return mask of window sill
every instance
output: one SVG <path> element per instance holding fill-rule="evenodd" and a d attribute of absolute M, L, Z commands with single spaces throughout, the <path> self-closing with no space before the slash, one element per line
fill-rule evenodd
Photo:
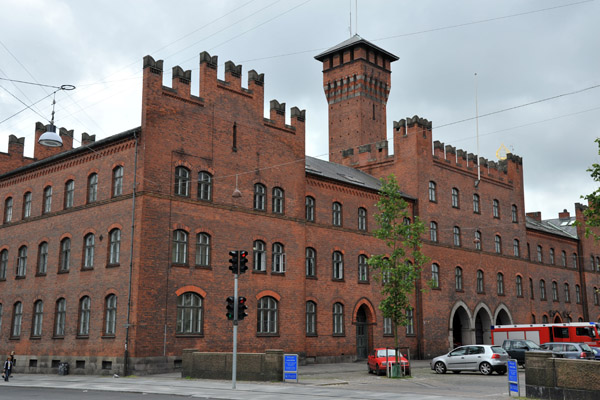
<path fill-rule="evenodd" d="M 25 279 L 27 277 L 23 276 L 19 275 L 20 276 L 15 276 L 15 280 Z"/>
<path fill-rule="evenodd" d="M 8 338 L 10 339 L 8 340 L 20 340 L 20 337 L 18 336 L 14 337 L 12 336 Z"/>
<path fill-rule="evenodd" d="M 29 340 L 41 340 L 41 336 L 30 336 Z"/>
<path fill-rule="evenodd" d="M 462 289 L 457 289 L 459 290 L 455 290 L 455 292 L 462 293 L 464 293 L 464 290 Z"/>
<path fill-rule="evenodd" d="M 36 275 L 34 276 L 39 277 L 44 277 L 48 274 L 44 273 L 36 273 Z"/>
<path fill-rule="evenodd" d="M 306 279 L 314 280 L 318 280 L 317 276 L 315 275 L 308 275 L 310 276 L 306 276 Z"/>
<path fill-rule="evenodd" d="M 202 333 L 179 333 L 175 335 L 178 338 L 195 338 L 204 337 L 204 334 Z"/>
<path fill-rule="evenodd" d="M 272 270 L 271 275 L 276 276 L 285 276 L 285 272 L 279 272 L 273 271 Z"/>
<path fill-rule="evenodd" d="M 434 290 L 441 291 L 441 287 L 439 286 L 435 286 L 437 287 L 431 287 L 431 290 Z"/>
<path fill-rule="evenodd" d="M 109 334 L 103 334 L 101 337 L 101 339 L 115 339 L 116 337 L 117 336 L 113 334 L 107 335 Z"/>
<path fill-rule="evenodd" d="M 478 295 L 485 295 L 485 291 L 480 291 L 482 292 L 477 292 Z"/>
<path fill-rule="evenodd" d="M 76 335 L 76 339 L 89 339 L 89 335 Z"/>
<path fill-rule="evenodd" d="M 409 337 L 416 337 L 416 334 L 414 333 L 408 333 L 404 336 Z"/>
<path fill-rule="evenodd" d="M 56 335 L 51 338 L 54 340 L 64 340 L 65 337 L 63 336 L 65 335 L 61 336 L 56 336 Z"/>
<path fill-rule="evenodd" d="M 252 270 L 252 273 L 255 274 L 261 274 L 266 275 L 266 271 L 264 270 Z"/>
<path fill-rule="evenodd" d="M 332 336 L 335 337 L 344 337 L 346 336 L 345 333 L 333 333 Z"/>
<path fill-rule="evenodd" d="M 257 333 L 256 336 L 259 337 L 278 337 L 280 336 L 279 333 Z"/>
<path fill-rule="evenodd" d="M 497 296 L 503 297 L 506 295 L 503 293 L 497 293 Z"/>
<path fill-rule="evenodd" d="M 367 280 L 359 280 L 358 283 L 359 284 L 369 285 L 371 283 Z"/>
<path fill-rule="evenodd" d="M 344 279 L 343 278 L 339 279 L 341 278 L 332 278 L 332 281 L 337 282 L 344 282 Z"/>
<path fill-rule="evenodd" d="M 0 282 L 5 281 L 6 281 L 6 278 L 0 278 Z"/>
<path fill-rule="evenodd" d="M 82 273 L 84 271 L 93 271 L 94 268 L 92 267 L 82 267 L 81 269 Z"/>
<path fill-rule="evenodd" d="M 383 336 L 386 337 L 394 337 L 393 333 L 384 333 Z"/>
<path fill-rule="evenodd" d="M 69 270 L 60 270 L 56 273 L 59 274 L 65 274 L 69 273 Z"/>
<path fill-rule="evenodd" d="M 212 267 L 209 265 L 195 265 L 194 267 L 197 269 L 208 270 L 212 270 Z"/>
<path fill-rule="evenodd" d="M 113 268 L 120 267 L 120 263 L 115 263 L 117 264 L 108 264 L 107 263 L 106 268 Z"/>
<path fill-rule="evenodd" d="M 189 268 L 189 265 L 188 264 L 172 263 L 171 266 L 173 268 Z"/>
<path fill-rule="evenodd" d="M 318 334 L 314 333 L 308 333 L 307 332 L 306 337 L 318 337 Z"/>

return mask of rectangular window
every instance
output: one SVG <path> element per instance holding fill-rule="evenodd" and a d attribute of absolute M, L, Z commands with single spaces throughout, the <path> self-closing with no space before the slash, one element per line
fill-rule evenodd
<path fill-rule="evenodd" d="M 49 186 L 44 189 L 44 198 L 43 209 L 43 213 L 48 213 L 51 211 L 52 197 L 52 188 L 53 187 Z"/>
<path fill-rule="evenodd" d="M 31 192 L 27 192 L 24 196 L 23 211 L 23 218 L 28 218 L 31 216 L 32 196 Z"/>
<path fill-rule="evenodd" d="M 392 327 L 392 322 L 391 318 L 387 317 L 385 317 L 383 321 L 384 322 L 383 329 L 383 334 L 386 335 L 391 335 L 393 334 Z"/>
<path fill-rule="evenodd" d="M 414 335 L 414 313 L 413 309 L 407 309 L 406 312 L 407 323 L 406 328 L 406 335 Z"/>

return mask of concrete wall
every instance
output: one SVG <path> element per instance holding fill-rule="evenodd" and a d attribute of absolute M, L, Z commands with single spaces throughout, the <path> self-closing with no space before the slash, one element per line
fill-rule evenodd
<path fill-rule="evenodd" d="M 526 352 L 526 394 L 527 398 L 550 399 L 568 399 L 589 400 L 598 399 L 600 391 L 600 382 L 598 378 L 600 374 L 600 362 L 593 360 L 580 360 L 553 358 L 550 352 Z"/>
<path fill-rule="evenodd" d="M 266 353 L 237 353 L 237 380 L 260 381 L 283 381 L 283 350 L 267 350 Z M 217 353 L 199 352 L 195 350 L 184 350 L 182 363 L 183 361 L 182 377 L 198 378 L 203 379 L 232 379 L 232 366 L 233 360 L 232 353 Z"/>

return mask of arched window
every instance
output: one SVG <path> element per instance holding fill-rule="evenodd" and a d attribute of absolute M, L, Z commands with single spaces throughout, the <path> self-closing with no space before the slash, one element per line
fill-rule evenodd
<path fill-rule="evenodd" d="M 8 250 L 5 249 L 0 252 L 0 280 L 5 280 L 6 278 L 7 271 L 8 267 Z"/>
<path fill-rule="evenodd" d="M 500 295 L 504 295 L 504 277 L 502 273 L 498 273 L 497 276 L 497 294 Z"/>
<path fill-rule="evenodd" d="M 452 188 L 451 195 L 451 204 L 453 208 L 459 208 L 459 190 L 456 188 Z"/>
<path fill-rule="evenodd" d="M 13 309 L 12 323 L 11 332 L 11 338 L 19 338 L 21 334 L 22 318 L 23 313 L 22 306 L 22 302 L 15 302 Z"/>
<path fill-rule="evenodd" d="M 406 316 L 406 335 L 414 335 L 414 311 L 412 308 L 408 308 L 405 310 Z"/>
<path fill-rule="evenodd" d="M 121 231 L 118 229 L 112 229 L 109 234 L 109 265 L 118 265 L 120 261 L 120 253 Z"/>
<path fill-rule="evenodd" d="M 197 237 L 196 246 L 196 265 L 203 267 L 209 267 L 211 259 L 211 237 L 206 233 L 198 233 Z"/>
<path fill-rule="evenodd" d="M 51 212 L 52 196 L 52 187 L 50 186 L 46 186 L 48 187 L 44 188 L 43 195 L 43 207 L 42 214 L 45 214 Z"/>
<path fill-rule="evenodd" d="M 183 230 L 175 230 L 173 233 L 172 256 L 172 262 L 175 264 L 187 264 L 188 258 L 188 234 Z"/>
<path fill-rule="evenodd" d="M 358 210 L 358 230 L 365 231 L 367 230 L 367 212 L 365 208 L 360 207 Z"/>
<path fill-rule="evenodd" d="M 334 251 L 332 256 L 333 264 L 333 279 L 340 280 L 342 280 L 344 276 L 344 272 L 343 257 L 342 253 L 338 251 Z"/>
<path fill-rule="evenodd" d="M 494 218 L 498 218 L 500 217 L 499 212 L 499 201 L 495 199 L 493 201 L 493 216 Z"/>
<path fill-rule="evenodd" d="M 306 304 L 306 335 L 317 335 L 317 329 L 316 320 L 317 316 L 316 307 L 316 303 L 312 301 L 308 301 Z"/>
<path fill-rule="evenodd" d="M 480 212 L 480 198 L 478 194 L 473 194 L 473 212 L 479 214 Z"/>
<path fill-rule="evenodd" d="M 283 244 L 279 243 L 274 243 L 272 247 L 272 273 L 285 273 L 286 270 L 285 265 L 285 253 Z"/>
<path fill-rule="evenodd" d="M 34 303 L 33 318 L 31 337 L 40 337 L 42 333 L 43 319 L 43 300 L 38 300 Z"/>
<path fill-rule="evenodd" d="M 432 181 L 429 182 L 428 191 L 429 197 L 429 201 L 434 202 L 438 201 L 437 200 L 436 191 L 436 183 Z"/>
<path fill-rule="evenodd" d="M 89 334 L 90 320 L 91 300 L 89 296 L 85 296 L 80 299 L 79 306 L 79 318 L 78 331 L 77 336 L 88 336 Z"/>
<path fill-rule="evenodd" d="M 552 283 L 552 293 L 553 301 L 558 301 L 558 288 L 557 283 L 558 282 L 554 281 Z"/>
<path fill-rule="evenodd" d="M 253 205 L 255 210 L 264 211 L 266 211 L 266 187 L 260 183 L 256 183 L 254 186 L 254 203 Z"/>
<path fill-rule="evenodd" d="M 520 244 L 518 239 L 514 239 L 513 242 L 513 252 L 515 257 L 519 257 L 520 255 Z"/>
<path fill-rule="evenodd" d="M 65 332 L 66 314 L 66 301 L 63 297 L 57 300 L 55 310 L 55 322 L 54 337 L 60 337 L 64 336 Z"/>
<path fill-rule="evenodd" d="M 435 289 L 439 289 L 439 265 L 435 263 L 433 263 L 431 267 L 432 278 L 431 279 L 431 287 Z"/>
<path fill-rule="evenodd" d="M 477 229 L 474 233 L 474 241 L 475 249 L 477 250 L 481 250 L 482 248 L 482 239 L 481 232 L 478 230 Z"/>
<path fill-rule="evenodd" d="M 576 296 L 576 302 L 577 304 L 581 304 L 581 293 L 580 286 L 578 285 L 575 286 Z"/>
<path fill-rule="evenodd" d="M 567 263 L 566 258 L 566 253 L 567 252 L 563 251 L 561 253 L 561 265 L 564 267 L 566 267 Z"/>
<path fill-rule="evenodd" d="M 517 206 L 513 204 L 511 207 L 511 214 L 512 222 L 514 223 L 518 223 L 518 219 Z"/>
<path fill-rule="evenodd" d="M 551 265 L 555 265 L 555 253 L 554 248 L 550 248 L 549 254 L 550 258 L 550 263 Z"/>
<path fill-rule="evenodd" d="M 32 193 L 30 192 L 26 192 L 23 197 L 23 218 L 27 218 L 31 217 L 32 203 Z"/>
<path fill-rule="evenodd" d="M 529 278 L 529 282 L 530 298 L 533 299 L 535 298 L 534 293 L 534 287 L 532 278 Z"/>
<path fill-rule="evenodd" d="M 306 258 L 305 260 L 306 274 L 307 277 L 315 277 L 316 275 L 316 251 L 312 248 L 308 247 L 305 252 Z"/>
<path fill-rule="evenodd" d="M 25 277 L 26 273 L 27 265 L 27 254 L 28 250 L 27 246 L 21 246 L 18 251 L 17 267 L 17 271 L 16 276 L 19 277 Z"/>
<path fill-rule="evenodd" d="M 115 294 L 111 294 L 106 297 L 105 302 L 105 326 L 104 335 L 115 335 L 116 331 L 117 304 L 117 298 Z"/>
<path fill-rule="evenodd" d="M 284 191 L 283 189 L 279 187 L 274 187 L 273 190 L 272 205 L 272 209 L 273 213 L 283 214 L 284 212 Z"/>
<path fill-rule="evenodd" d="M 483 293 L 484 291 L 484 274 L 482 270 L 478 270 L 477 273 L 477 278 L 476 283 L 477 293 Z"/>
<path fill-rule="evenodd" d="M 314 222 L 315 220 L 315 200 L 312 196 L 307 196 L 305 199 L 305 208 L 306 220 L 309 222 Z"/>
<path fill-rule="evenodd" d="M 259 299 L 257 307 L 257 333 L 262 334 L 276 334 L 278 331 L 278 302 L 272 297 L 266 296 Z"/>
<path fill-rule="evenodd" d="M 67 209 L 73 207 L 74 203 L 74 182 L 73 180 L 69 180 L 65 183 L 64 198 L 64 208 Z"/>
<path fill-rule="evenodd" d="M 542 246 L 538 245 L 537 248 L 537 261 L 541 263 L 543 262 L 543 253 Z"/>
<path fill-rule="evenodd" d="M 4 216 L 4 223 L 8 223 L 12 221 L 13 207 L 13 201 L 12 197 L 8 197 L 5 201 Z"/>
<path fill-rule="evenodd" d="M 463 289 L 463 277 L 462 268 L 460 267 L 456 267 L 455 270 L 455 290 L 458 291 L 462 291 Z"/>
<path fill-rule="evenodd" d="M 253 244 L 253 249 L 254 271 L 266 271 L 266 247 L 264 242 L 259 240 L 255 240 Z"/>
<path fill-rule="evenodd" d="M 501 238 L 499 235 L 495 235 L 495 252 L 499 254 L 501 253 Z"/>
<path fill-rule="evenodd" d="M 368 282 L 369 278 L 368 273 L 368 269 L 367 258 L 365 255 L 361 254 L 358 258 L 358 280 L 362 282 Z"/>
<path fill-rule="evenodd" d="M 38 255 L 37 274 L 39 275 L 43 275 L 47 273 L 48 261 L 48 243 L 46 242 L 42 242 L 38 247 Z"/>
<path fill-rule="evenodd" d="M 212 201 L 212 175 L 205 171 L 200 171 L 198 177 L 198 199 L 205 201 Z"/>
<path fill-rule="evenodd" d="M 570 288 L 568 283 L 565 283 L 564 286 L 564 292 L 565 302 L 570 302 Z"/>
<path fill-rule="evenodd" d="M 203 320 L 202 298 L 198 294 L 191 292 L 186 292 L 179 296 L 177 300 L 177 319 L 176 334 L 202 334 Z"/>
<path fill-rule="evenodd" d="M 438 240 L 438 226 L 436 222 L 432 221 L 430 223 L 430 240 L 433 242 L 437 242 Z"/>
<path fill-rule="evenodd" d="M 572 268 L 577 268 L 577 253 L 573 253 L 571 258 L 572 260 L 571 265 L 572 263 Z"/>
<path fill-rule="evenodd" d="M 95 238 L 94 234 L 90 233 L 84 237 L 84 257 L 83 268 L 86 269 L 93 268 L 94 264 L 94 258 Z"/>
<path fill-rule="evenodd" d="M 344 306 L 340 303 L 335 303 L 333 306 L 333 335 L 344 335 Z"/>
<path fill-rule="evenodd" d="M 71 238 L 65 238 L 61 241 L 60 252 L 59 263 L 60 267 L 59 268 L 59 272 L 68 272 L 70 268 L 71 250 Z"/>
<path fill-rule="evenodd" d="M 117 166 L 117 167 L 113 169 L 113 186 L 112 184 L 113 192 L 113 197 L 114 197 L 122 195 L 123 191 L 123 172 L 124 170 L 122 166 Z"/>
<path fill-rule="evenodd" d="M 599 296 L 600 298 L 599 292 L 597 287 L 593 287 L 594 305 L 599 305 L 600 303 L 600 301 Z"/>
<path fill-rule="evenodd" d="M 458 226 L 454 226 L 453 231 L 453 242 L 455 246 L 460 246 L 461 244 L 460 228 Z"/>
<path fill-rule="evenodd" d="M 540 290 L 540 299 L 542 300 L 546 300 L 546 293 L 545 282 L 544 280 L 540 280 L 539 284 Z"/>
<path fill-rule="evenodd" d="M 190 171 L 186 168 L 182 166 L 175 167 L 174 191 L 175 195 L 187 197 L 190 195 Z"/>
<path fill-rule="evenodd" d="M 334 202 L 332 205 L 332 222 L 333 226 L 342 226 L 342 205 L 338 202 Z"/>
<path fill-rule="evenodd" d="M 542 323 L 545 323 L 543 324 L 550 322 L 548 321 L 548 317 L 547 315 L 543 315 L 542 319 Z"/>
<path fill-rule="evenodd" d="M 523 297 L 522 278 L 521 276 L 517 275 L 516 280 L 516 291 L 517 297 Z"/>
<path fill-rule="evenodd" d="M 88 176 L 87 195 L 87 202 L 90 203 L 97 201 L 98 176 L 96 173 L 93 173 Z"/>

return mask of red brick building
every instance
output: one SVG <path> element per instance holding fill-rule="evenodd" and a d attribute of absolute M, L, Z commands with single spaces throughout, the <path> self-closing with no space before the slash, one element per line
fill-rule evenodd
<path fill-rule="evenodd" d="M 392 63 L 397 57 L 357 36 L 315 57 L 323 64 L 324 88 L 329 104 L 330 162 L 305 156 L 305 112 L 293 106 L 286 125 L 286 104 L 271 100 L 269 118 L 264 118 L 264 75 L 249 70 L 247 89 L 241 86 L 241 66 L 225 62 L 225 80 L 217 79 L 217 57 L 200 54 L 200 96 L 190 95 L 191 72 L 174 66 L 171 88 L 162 85 L 163 62 L 144 57 L 142 126 L 98 141 L 84 132 L 81 146 L 73 149 L 73 132 L 61 128 L 62 148 L 46 148 L 36 143 L 46 127 L 37 123 L 34 158 L 23 157 L 24 138 L 10 137 L 8 154 L 0 153 L 0 352 L 16 351 L 19 370 L 44 373 L 68 361 L 72 372 L 106 373 L 147 372 L 178 368 L 183 350 L 232 351 L 232 328 L 225 316 L 225 298 L 233 293 L 233 276 L 228 268 L 228 250 L 249 250 L 249 271 L 239 278 L 239 293 L 248 298 L 248 316 L 238 326 L 238 352 L 259 352 L 273 348 L 298 353 L 309 361 L 363 358 L 373 346 L 394 345 L 391 327 L 378 310 L 381 286 L 365 263 L 369 255 L 386 251 L 385 246 L 372 237 L 380 177 L 396 174 L 413 214 L 426 223 L 423 252 L 431 258 L 415 288 L 411 325 L 402 329 L 402 342 L 417 357 L 433 357 L 457 343 L 490 343 L 490 324 L 600 319 L 597 289 L 600 285 L 600 250 L 572 221 L 583 220 L 579 204 L 574 218 L 563 212 L 557 219 L 543 221 L 540 215 L 524 213 L 522 159 L 513 155 L 498 163 L 481 159 L 479 176 L 476 156 L 432 140 L 431 122 L 416 116 L 393 124 L 394 150 L 390 155 L 386 138 L 386 108 Z"/>

